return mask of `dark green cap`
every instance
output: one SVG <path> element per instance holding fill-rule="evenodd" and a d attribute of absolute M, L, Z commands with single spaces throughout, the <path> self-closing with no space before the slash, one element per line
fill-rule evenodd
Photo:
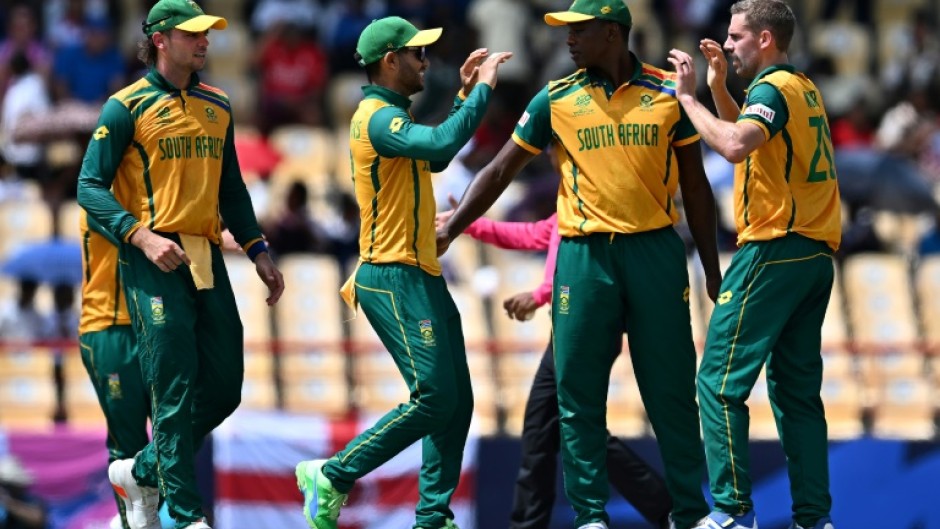
<path fill-rule="evenodd" d="M 372 21 L 362 32 L 358 40 L 356 50 L 360 57 L 359 64 L 363 66 L 378 61 L 387 53 L 405 47 L 422 47 L 436 42 L 442 33 L 442 28 L 419 30 L 411 23 L 399 17 L 387 17 Z"/>
<path fill-rule="evenodd" d="M 626 0 L 575 0 L 567 11 L 549 13 L 544 16 L 545 23 L 552 26 L 559 26 L 591 20 L 595 18 L 618 23 L 630 27 L 632 23 L 632 18 L 629 9 L 626 4 Z"/>
<path fill-rule="evenodd" d="M 227 28 L 227 21 L 221 17 L 206 15 L 198 4 L 192 0 L 159 0 L 151 9 L 146 20 L 143 25 L 143 31 L 148 36 L 174 28 L 190 32 L 201 32 L 210 29 L 217 29 L 221 30 Z"/>

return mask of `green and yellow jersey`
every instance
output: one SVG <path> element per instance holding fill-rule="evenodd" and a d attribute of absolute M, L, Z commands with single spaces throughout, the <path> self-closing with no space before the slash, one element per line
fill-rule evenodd
<path fill-rule="evenodd" d="M 360 261 L 372 263 L 401 263 L 416 266 L 433 275 L 440 275 L 441 268 L 437 258 L 435 220 L 436 207 L 431 181 L 431 173 L 443 170 L 473 134 L 484 116 L 492 89 L 481 83 L 474 88 L 464 101 L 457 97 L 449 117 L 437 127 L 424 126 L 414 122 L 409 110 L 411 102 L 409 98 L 380 86 L 373 85 L 362 87 L 365 96 L 351 120 L 349 143 L 355 192 L 361 215 L 360 246 Z"/>
<path fill-rule="evenodd" d="M 118 240 L 126 242 L 138 227 L 145 226 L 154 231 L 202 236 L 217 244 L 220 240 L 220 214 L 237 241 L 246 249 L 262 237 L 239 167 L 233 140 L 234 124 L 228 97 L 220 90 L 200 82 L 195 73 L 187 87 L 178 90 L 155 70 L 151 70 L 148 75 L 110 97 L 105 104 L 85 155 L 79 178 L 78 195 L 79 203 L 101 226 Z"/>
<path fill-rule="evenodd" d="M 734 200 L 739 246 L 747 242 L 775 239 L 792 232 L 827 243 L 833 250 L 838 249 L 841 239 L 841 209 L 828 120 L 820 93 L 811 81 L 788 65 L 778 65 L 761 72 L 751 84 L 738 121 L 754 123 L 764 131 L 767 141 L 735 167 Z"/>
<path fill-rule="evenodd" d="M 90 228 L 86 213 L 82 211 L 80 215 L 80 229 L 83 263 L 83 271 L 81 309 L 79 328 L 80 335 L 90 332 L 100 331 L 115 325 L 131 325 L 119 271 L 117 241 L 95 230 Z"/>
<path fill-rule="evenodd" d="M 700 137 L 676 99 L 674 87 L 674 74 L 641 62 L 633 55 L 636 68 L 629 82 L 617 87 L 589 70 L 580 70 L 563 79 L 551 82 L 534 97 L 516 127 L 512 138 L 521 147 L 536 154 L 553 142 L 562 174 L 557 204 L 559 232 L 567 238 L 595 233 L 637 233 L 674 225 L 679 219 L 673 200 L 678 184 L 678 171 L 673 148 L 695 143 Z"/>

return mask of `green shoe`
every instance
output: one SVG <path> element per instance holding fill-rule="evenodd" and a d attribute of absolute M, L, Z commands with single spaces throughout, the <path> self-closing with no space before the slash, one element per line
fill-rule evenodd
<path fill-rule="evenodd" d="M 459 529 L 459 528 L 452 519 L 446 519 L 445 524 L 442 529 Z"/>
<path fill-rule="evenodd" d="M 304 507 L 303 511 L 308 525 L 311 529 L 337 529 L 337 520 L 339 516 L 341 507 L 346 503 L 347 494 L 343 494 L 336 490 L 321 470 L 327 460 L 301 461 L 296 467 L 295 473 L 298 487 L 304 496 Z"/>

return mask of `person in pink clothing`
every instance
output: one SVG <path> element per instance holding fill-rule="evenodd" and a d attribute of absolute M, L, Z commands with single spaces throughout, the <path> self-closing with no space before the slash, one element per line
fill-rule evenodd
<path fill-rule="evenodd" d="M 559 412 L 552 340 L 549 341 L 533 381 L 525 408 L 522 437 L 522 459 L 515 486 L 509 529 L 546 529 L 549 525 L 554 502 L 558 452 L 560 447 Z M 502 303 L 508 317 L 521 321 L 530 319 L 535 310 L 550 302 L 558 247 L 561 239 L 557 227 L 557 215 L 553 214 L 544 220 L 533 222 L 500 222 L 480 217 L 463 232 L 479 241 L 504 249 L 547 251 L 543 281 L 536 289 L 509 297 Z M 608 476 L 612 486 L 645 518 L 657 528 L 668 528 L 672 501 L 662 477 L 620 439 L 608 433 L 607 450 Z M 437 226 L 442 226 L 454 211 L 450 210 L 437 214 Z M 457 201 L 450 197 L 451 206 L 456 207 Z"/>

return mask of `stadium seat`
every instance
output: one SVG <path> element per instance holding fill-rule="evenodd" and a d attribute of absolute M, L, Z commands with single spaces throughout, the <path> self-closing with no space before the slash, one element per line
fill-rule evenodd
<path fill-rule="evenodd" d="M 824 404 L 828 426 L 828 434 L 830 439 L 849 439 L 856 438 L 864 433 L 864 426 L 862 420 L 862 414 L 864 407 L 864 400 L 863 393 L 857 381 L 851 376 L 824 376 L 821 392 L 821 396 Z"/>
<path fill-rule="evenodd" d="M 924 377 L 901 377 L 889 380 L 881 387 L 874 408 L 873 434 L 878 437 L 913 439 L 932 439 L 936 433 L 934 421 L 935 413 L 938 408 L 937 388 Z"/>
<path fill-rule="evenodd" d="M 927 350 L 936 355 L 940 355 L 940 255 L 933 255 L 925 258 L 919 264 L 915 278 L 915 285 L 919 306 L 920 321 L 922 324 Z"/>
<path fill-rule="evenodd" d="M 341 317 L 347 312 L 339 295 L 341 281 L 339 268 L 334 258 L 329 256 L 302 254 L 292 254 L 280 259 L 279 266 L 284 278 L 286 287 L 283 296 L 275 307 L 277 338 L 283 342 L 309 345 L 337 346 L 343 341 L 343 334 Z"/>
<path fill-rule="evenodd" d="M 330 130 L 324 128 L 300 125 L 287 125 L 279 127 L 272 132 L 270 138 L 271 145 L 285 157 L 284 163 L 299 168 L 304 168 L 313 182 L 319 182 L 320 175 L 331 175 L 333 169 L 334 135 Z"/>
<path fill-rule="evenodd" d="M 483 299 L 470 285 L 448 287 L 449 291 L 460 314 L 465 344 L 468 354 L 472 351 L 482 351 L 487 349 L 489 335 Z"/>
<path fill-rule="evenodd" d="M 494 359 L 497 371 L 497 383 L 499 387 L 499 393 L 500 405 L 505 412 L 506 420 L 504 426 L 504 432 L 509 435 L 520 435 L 522 430 L 525 405 L 529 394 L 534 376 L 544 352 L 544 344 L 541 349 L 525 351 L 510 351 L 499 353 Z"/>
<path fill-rule="evenodd" d="M 854 341 L 861 352 L 911 348 L 918 338 L 908 273 L 908 263 L 902 256 L 885 254 L 857 254 L 846 259 L 843 270 L 846 304 Z"/>
<path fill-rule="evenodd" d="M 707 334 L 708 321 L 706 319 L 706 304 L 710 305 L 708 309 L 710 314 L 712 302 L 708 297 L 705 288 L 704 272 L 700 262 L 696 257 L 688 260 L 688 269 L 690 284 L 690 289 L 688 303 L 689 303 L 692 333 L 694 343 L 699 354 L 703 351 Z"/>
<path fill-rule="evenodd" d="M 321 413 L 329 416 L 338 417 L 347 413 L 349 409 L 349 388 L 345 377 L 336 377 L 330 378 L 325 377 L 298 381 L 285 381 L 282 389 L 284 410 L 289 412 L 308 413 Z"/>
<path fill-rule="evenodd" d="M 65 382 L 65 405 L 68 424 L 73 427 L 84 428 L 106 428 L 107 424 L 96 393 L 94 385 L 86 373 L 83 378 L 68 378 Z"/>
<path fill-rule="evenodd" d="M 9 429 L 41 429 L 51 427 L 52 423 L 51 419 L 55 405 L 55 396 L 53 380 L 50 372 L 33 375 L 9 375 L 4 372 L 0 372 L 0 428 Z"/>
<path fill-rule="evenodd" d="M 494 248 L 490 255 L 499 275 L 499 285 L 492 296 L 493 310 L 493 330 L 497 349 L 502 352 L 517 351 L 543 350 L 551 335 L 551 327 L 550 306 L 537 309 L 531 320 L 523 322 L 509 318 L 503 308 L 503 302 L 508 298 L 517 294 L 534 290 L 543 282 L 545 256 L 541 254 L 510 253 L 506 250 L 499 250 Z"/>
<path fill-rule="evenodd" d="M 57 222 L 57 234 L 59 238 L 74 241 L 79 241 L 80 237 L 79 224 L 79 219 L 81 208 L 75 200 L 69 200 L 62 203 L 59 208 Z"/>
<path fill-rule="evenodd" d="M 871 47 L 870 39 L 866 28 L 855 23 L 844 21 L 820 22 L 811 33 L 809 39 L 810 51 L 817 55 L 833 57 L 835 63 L 837 74 L 847 76 L 859 76 L 865 74 L 868 70 Z"/>
<path fill-rule="evenodd" d="M 237 292 L 235 299 L 244 330 L 244 337 L 246 344 L 253 348 L 268 350 L 270 346 L 272 316 L 272 309 L 267 305 L 268 289 L 258 276 L 254 263 L 243 254 L 229 252 L 224 254 L 224 260 L 231 284 L 236 288 Z"/>
<path fill-rule="evenodd" d="M 750 425 L 749 434 L 750 438 L 755 440 L 762 439 L 778 439 L 778 433 L 775 420 L 770 402 L 765 371 L 762 371 L 755 384 L 747 401 L 750 417 Z"/>
<path fill-rule="evenodd" d="M 10 201 L 0 203 L 0 256 L 10 257 L 16 249 L 28 244 L 45 241 L 52 236 L 52 215 L 48 205 L 41 201 Z"/>
<path fill-rule="evenodd" d="M 251 36 L 247 27 L 236 18 L 228 18 L 228 25 L 224 31 L 213 31 L 211 35 L 211 45 L 210 54 L 211 60 L 207 62 L 209 76 L 238 76 L 247 74 L 251 68 L 252 56 L 255 52 Z M 227 4 L 231 2 L 220 2 L 220 4 Z"/>
<path fill-rule="evenodd" d="M 841 274 L 838 267 L 835 267 L 835 275 L 833 285 L 822 328 L 822 344 L 823 350 L 832 349 L 840 349 L 846 347 L 848 343 L 848 335 L 846 318 L 845 313 L 845 298 L 843 290 Z"/>

